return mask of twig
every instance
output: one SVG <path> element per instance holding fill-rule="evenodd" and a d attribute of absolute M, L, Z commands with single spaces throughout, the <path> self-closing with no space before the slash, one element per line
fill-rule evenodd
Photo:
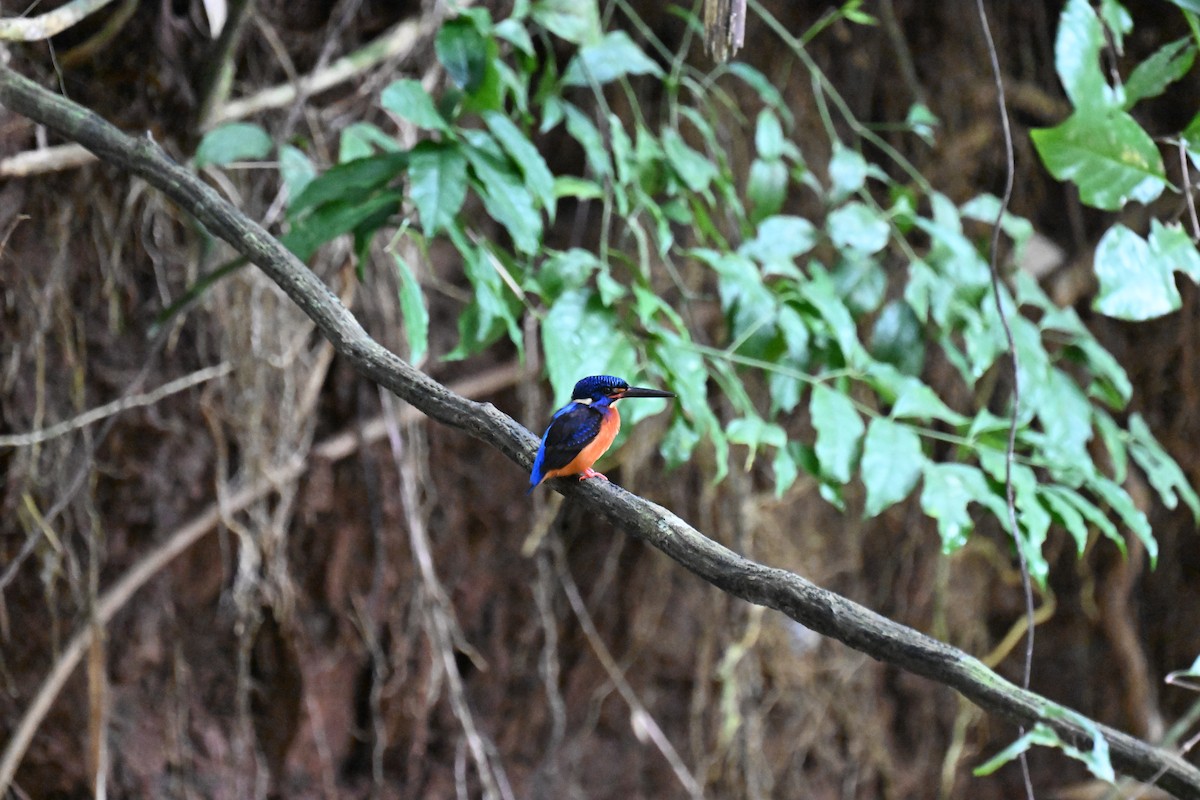
<path fill-rule="evenodd" d="M 11 41 L 37 41 L 47 39 L 78 23 L 88 16 L 112 2 L 114 0 L 74 0 L 58 8 L 35 17 L 24 17 L 0 19 L 0 40 Z"/>
<path fill-rule="evenodd" d="M 103 419 L 130 409 L 152 405 L 169 396 L 185 390 L 191 387 L 228 374 L 233 367 L 227 362 L 202 369 L 167 383 L 150 392 L 129 396 L 89 410 L 71 419 L 60 422 L 48 427 L 21 434 L 0 435 L 0 447 L 26 447 L 42 443 L 95 423 Z"/>
<path fill-rule="evenodd" d="M 1129 735 L 1090 720 L 1039 695 L 1011 684 L 965 652 L 885 617 L 790 572 L 754 562 L 708 538 L 667 509 L 604 481 L 563 481 L 553 486 L 591 513 L 604 516 L 634 536 L 654 546 L 705 581 L 738 598 L 779 611 L 817 633 L 833 638 L 874 658 L 951 687 L 986 710 L 1023 724 L 1043 723 L 1072 745 L 1090 750 L 1094 731 L 1105 737 L 1114 767 L 1136 777 L 1150 777 L 1165 767 L 1159 786 L 1181 798 L 1200 800 L 1200 768 Z M 147 180 L 272 278 L 307 315 L 336 349 L 360 374 L 386 388 L 428 416 L 492 446 L 524 470 L 530 469 L 539 442 L 533 434 L 490 404 L 470 401 L 424 374 L 372 339 L 317 275 L 252 220 L 222 199 L 213 188 L 166 156 L 151 140 L 130 138 L 93 113 L 44 89 L 0 64 L 0 103 L 84 144 L 108 162 Z M 12 763 L 0 762 L 0 794 L 10 784 Z"/>
<path fill-rule="evenodd" d="M 605 644 L 590 615 L 567 566 L 560 541 L 552 538 L 550 545 L 554 552 L 557 572 L 561 585 L 589 643 L 608 676 L 630 709 L 631 721 L 637 731 L 644 731 L 670 765 L 686 792 L 694 799 L 703 799 L 704 795 L 702 787 L 686 765 L 659 725 L 640 700 Z"/>

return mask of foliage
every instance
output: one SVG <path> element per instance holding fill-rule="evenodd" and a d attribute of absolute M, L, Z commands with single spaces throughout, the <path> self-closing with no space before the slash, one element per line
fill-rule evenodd
<path fill-rule="evenodd" d="M 294 147 L 280 153 L 292 194 L 286 243 L 303 258 L 334 236 L 351 233 L 363 253 L 375 232 L 407 214 L 401 233 L 423 244 L 442 236 L 458 250 L 473 297 L 459 318 L 459 345 L 444 358 L 464 358 L 506 338 L 521 351 L 523 314 L 539 315 L 547 371 L 559 402 L 583 373 L 642 373 L 676 390 L 680 401 L 661 448 L 671 466 L 687 461 L 702 441 L 715 449 L 715 481 L 724 478 L 730 444 L 748 448 L 747 467 L 769 455 L 780 495 L 804 472 L 814 475 L 825 498 L 841 507 L 844 487 L 857 477 L 865 488 L 865 514 L 877 515 L 917 491 L 948 552 L 963 545 L 974 526 L 973 504 L 1007 527 L 1003 496 L 1008 422 L 980 396 L 973 407 L 950 408 L 920 376 L 931 351 L 941 353 L 970 388 L 998 369 L 1007 346 L 987 263 L 967 224 L 995 219 L 999 202 L 988 195 L 959 206 L 930 186 L 905 160 L 852 117 L 798 39 L 765 16 L 813 77 L 831 155 L 822 176 L 789 134 L 796 120 L 764 75 L 741 63 L 703 75 L 660 46 L 649 55 L 627 31 L 602 31 L 595 3 L 538 0 L 497 24 L 484 8 L 469 9 L 442 26 L 435 45 L 448 85 L 435 97 L 418 80 L 400 79 L 381 92 L 381 109 L 426 133 L 415 146 L 402 150 L 382 128 L 359 122 L 342 134 L 341 163 L 315 177 Z M 1120 485 L 1132 457 L 1169 507 L 1181 500 L 1200 516 L 1200 501 L 1180 470 L 1136 415 L 1123 427 L 1114 417 L 1131 399 L 1129 379 L 1071 309 L 1057 308 L 1029 276 L 1018 270 L 998 293 L 1017 345 L 1022 391 L 1013 474 L 1020 542 L 1037 582 L 1048 574 L 1041 548 L 1052 522 L 1062 524 L 1082 550 L 1092 529 L 1124 547 L 1123 529 L 1142 539 L 1153 559 L 1157 548 L 1147 520 Z M 1189 67 L 1196 48 L 1189 42 L 1169 44 L 1137 68 L 1123 87 L 1109 84 L 1098 66 L 1105 29 L 1118 40 L 1129 32 L 1128 15 L 1114 1 L 1101 16 L 1084 0 L 1072 0 L 1062 14 L 1056 64 L 1077 112 L 1062 125 L 1034 133 L 1035 144 L 1055 175 L 1076 181 L 1084 201 L 1110 208 L 1156 196 L 1167 187 L 1160 154 L 1126 109 L 1161 91 Z M 1178 306 L 1171 270 L 1200 277 L 1200 257 L 1181 228 L 1155 223 L 1147 239 L 1116 225 L 1097 248 L 1101 310 L 1142 319 Z M 596 250 L 550 248 L 546 234 L 562 204 L 597 206 L 605 227 Z M 727 326 L 721 346 L 701 345 L 687 317 L 703 299 L 682 282 L 684 265 L 706 269 Z M 411 349 L 418 358 L 427 348 L 429 318 L 414 267 L 395 255 Z M 538 146 L 539 138 L 559 129 L 579 146 L 588 166 L 582 175 L 554 174 Z M 635 82 L 652 79 L 670 95 L 670 116 L 654 124 L 637 113 Z M 731 173 L 724 141 L 753 136 L 755 154 L 745 180 Z M 911 134 L 932 137 L 937 121 L 923 106 L 909 115 Z M 1018 256 L 1033 229 L 1009 215 L 1002 221 Z M 624 93 L 635 113 L 624 120 L 605 103 L 605 91 Z M 735 95 L 750 90 L 761 105 L 753 121 L 743 118 Z M 466 208 L 481 207 L 505 235 L 488 235 Z M 812 219 L 784 212 L 798 200 L 824 210 Z M 860 150 L 867 141 L 891 160 L 872 164 Z M 730 410 L 727 427 L 713 409 L 719 395 Z M 648 403 L 629 408 L 633 420 L 659 409 Z M 840 138 L 831 107 L 856 136 Z M 767 406 L 755 404 L 750 385 L 764 385 Z M 219 144 L 217 131 L 201 150 L 238 151 Z M 553 55 L 566 43 L 565 64 Z"/>
<path fill-rule="evenodd" d="M 1163 158 L 1156 143 L 1130 112 L 1140 101 L 1158 96 L 1192 69 L 1200 36 L 1194 4 L 1177 2 L 1196 35 L 1167 43 L 1133 69 L 1124 81 L 1110 81 L 1102 67 L 1102 51 L 1110 40 L 1119 52 L 1132 28 L 1132 19 L 1120 3 L 1110 0 L 1096 10 L 1087 0 L 1069 0 L 1061 16 L 1055 47 L 1057 72 L 1074 110 L 1069 118 L 1057 126 L 1033 131 L 1032 139 L 1045 165 L 1056 178 L 1075 183 L 1082 203 L 1108 211 L 1119 211 L 1131 202 L 1151 203 L 1167 190 L 1178 191 L 1168 183 Z M 1117 222 L 1105 234 L 1095 250 L 1095 268 L 1101 287 L 1094 306 L 1104 314 L 1126 320 L 1144 320 L 1177 310 L 1182 303 L 1173 279 L 1176 271 L 1200 282 L 1200 257 L 1191 239 L 1200 235 L 1200 228 L 1188 235 L 1178 223 L 1165 225 L 1155 220 L 1147 239 Z M 1171 142 L 1196 165 L 1200 113 Z"/>
<path fill-rule="evenodd" d="M 1049 568 L 1041 550 L 1052 524 L 1061 524 L 1082 552 L 1093 531 L 1124 549 L 1128 532 L 1141 539 L 1153 561 L 1158 549 L 1146 517 L 1122 486 L 1132 458 L 1170 509 L 1182 502 L 1200 519 L 1200 498 L 1139 416 L 1118 420 L 1130 401 L 1130 380 L 1070 308 L 1058 308 L 1027 273 L 1014 270 L 995 292 L 978 223 L 993 224 L 999 201 L 987 195 L 959 205 L 937 191 L 902 156 L 855 118 L 804 48 L 832 19 L 826 16 L 800 39 L 755 7 L 810 75 L 828 142 L 797 145 L 793 113 L 765 76 L 743 63 L 700 74 L 630 16 L 631 31 L 603 30 L 595 0 L 518 2 L 511 17 L 497 23 L 484 8 L 468 9 L 442 26 L 435 49 L 448 83 L 434 95 L 418 80 L 400 79 L 383 90 L 379 107 L 424 135 L 405 150 L 384 129 L 361 122 L 343 132 L 340 163 L 318 176 L 296 148 L 280 148 L 281 171 L 290 191 L 288 246 L 304 259 L 336 235 L 352 234 L 361 255 L 379 230 L 405 219 L 399 233 L 423 246 L 440 237 L 457 249 L 472 296 L 459 318 L 459 344 L 443 358 L 463 359 L 505 339 L 521 353 L 523 316 L 539 317 L 546 370 L 560 403 L 581 375 L 607 372 L 657 381 L 679 395 L 661 452 L 672 467 L 690 459 L 702 443 L 712 448 L 716 482 L 728 471 L 730 445 L 746 447 L 746 468 L 768 457 L 780 496 L 805 472 L 840 509 L 846 484 L 862 481 L 866 516 L 878 515 L 915 492 L 949 553 L 965 544 L 981 512 L 1008 530 L 1005 500 L 1006 450 L 1011 402 L 978 390 L 1006 368 L 1003 312 L 1015 340 L 1021 389 L 1012 477 L 1018 524 L 1014 535 L 1036 581 L 1044 584 Z M 1158 147 L 1130 113 L 1138 102 L 1160 94 L 1191 68 L 1197 46 L 1187 39 L 1167 44 L 1114 85 L 1100 68 L 1101 49 L 1131 32 L 1130 18 L 1119 2 L 1069 1 L 1060 20 L 1055 64 L 1075 111 L 1063 124 L 1032 133 L 1037 151 L 1056 178 L 1075 182 L 1083 202 L 1108 211 L 1153 200 L 1170 188 Z M 1115 224 L 1097 246 L 1098 310 L 1124 319 L 1146 319 L 1180 307 L 1173 272 L 1200 280 L 1200 255 L 1182 227 L 1155 221 L 1146 237 Z M 412 358 L 419 360 L 428 347 L 429 317 L 415 268 L 394 253 Z M 595 249 L 553 248 L 548 235 L 562 207 L 598 210 L 603 230 Z M 1090 753 L 1070 750 L 1039 725 L 983 769 L 992 769 L 1035 743 L 1061 746 L 1103 777 L 1111 772 L 1101 736 Z M 952 408 L 921 376 L 933 356 L 949 362 L 974 400 Z M 538 145 L 551 133 L 577 144 L 587 166 L 580 175 L 555 173 Z M 690 319 L 706 303 L 720 303 L 724 338 L 709 346 Z M 668 95 L 670 113 L 647 121 L 639 111 L 637 87 L 651 81 Z M 917 104 L 905 121 L 907 133 L 929 144 L 936 137 L 937 119 Z M 1028 222 L 1006 214 L 1001 221 L 1017 262 L 1033 230 Z M 754 154 L 745 177 L 731 171 L 728 142 L 752 141 Z M 1199 115 L 1178 138 L 1178 147 L 1200 144 Z M 851 3 L 832 14 L 860 24 L 872 22 Z M 628 409 L 632 421 L 662 408 L 646 402 Z M 606 100 L 623 95 L 631 114 L 617 115 Z M 241 152 L 227 143 L 206 142 L 206 152 Z M 754 119 L 743 116 L 747 92 L 757 99 Z M 502 233 L 479 223 L 481 209 Z M 682 276 L 703 274 L 700 289 Z"/>

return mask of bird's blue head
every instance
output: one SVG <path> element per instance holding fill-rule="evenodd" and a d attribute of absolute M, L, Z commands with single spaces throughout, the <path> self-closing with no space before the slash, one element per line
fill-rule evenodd
<path fill-rule="evenodd" d="M 643 397 L 659 397 L 663 398 L 674 397 L 673 393 L 665 391 L 630 386 L 628 382 L 620 378 L 606 375 L 597 375 L 584 378 L 577 382 L 573 391 L 572 399 L 576 401 L 587 401 L 597 403 L 603 401 L 614 403 L 622 398 Z"/>

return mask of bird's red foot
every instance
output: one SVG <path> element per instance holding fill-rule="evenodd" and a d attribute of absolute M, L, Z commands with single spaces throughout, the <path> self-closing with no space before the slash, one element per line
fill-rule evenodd
<path fill-rule="evenodd" d="M 591 478 L 599 478 L 605 481 L 608 481 L 607 477 L 601 473 L 587 467 L 580 475 L 579 479 L 580 481 Z"/>

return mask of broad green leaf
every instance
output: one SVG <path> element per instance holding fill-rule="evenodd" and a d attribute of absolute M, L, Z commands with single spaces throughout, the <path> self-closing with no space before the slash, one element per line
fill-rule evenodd
<path fill-rule="evenodd" d="M 831 202 L 839 202 L 860 189 L 865 185 L 868 170 L 866 161 L 860 153 L 836 142 L 828 167 L 831 189 Z"/>
<path fill-rule="evenodd" d="M 747 181 L 746 194 L 752 205 L 751 222 L 757 223 L 779 212 L 786 198 L 789 174 L 787 167 L 781 160 L 768 161 L 756 158 L 751 165 Z"/>
<path fill-rule="evenodd" d="M 778 449 L 772 463 L 773 470 L 775 477 L 775 498 L 781 498 L 786 491 L 794 484 L 799 475 L 799 467 L 788 446 Z"/>
<path fill-rule="evenodd" d="M 866 204 L 858 201 L 852 201 L 830 213 L 826 222 L 826 228 L 834 245 L 840 248 L 851 248 L 865 254 L 874 254 L 886 247 L 890 234 L 890 229 L 887 223 L 879 213 Z"/>
<path fill-rule="evenodd" d="M 913 488 L 921 474 L 925 459 L 919 437 L 910 427 L 886 418 L 877 418 L 871 422 L 864 439 L 861 466 L 861 477 L 866 490 L 865 516 L 872 517 L 905 498 Z"/>
<path fill-rule="evenodd" d="M 1092 439 L 1091 404 L 1072 378 L 1058 368 L 1051 368 L 1048 372 L 1044 390 L 1035 405 L 1045 436 L 1042 454 L 1055 476 L 1061 478 L 1063 473 L 1077 472 L 1083 464 L 1088 464 L 1092 461 L 1087 451 L 1087 443 Z"/>
<path fill-rule="evenodd" d="M 511 44 L 524 55 L 531 57 L 535 55 L 533 42 L 526 27 L 517 20 L 514 15 L 496 24 L 494 28 L 495 35 Z"/>
<path fill-rule="evenodd" d="M 915 376 L 920 374 L 924 366 L 925 352 L 925 340 L 923 326 L 908 304 L 900 298 L 886 304 L 878 316 L 873 327 L 869 352 L 877 360 L 891 364 L 904 373 Z"/>
<path fill-rule="evenodd" d="M 1153 218 L 1148 241 L 1152 252 L 1157 259 L 1161 259 L 1169 269 L 1185 274 L 1194 281 L 1200 282 L 1200 254 L 1187 231 L 1179 224 L 1164 224 Z"/>
<path fill-rule="evenodd" d="M 637 365 L 637 355 L 632 343 L 627 339 L 613 313 L 603 307 L 589 291 L 568 291 L 558 298 L 547 313 L 541 327 L 541 333 L 547 372 L 554 391 L 556 407 L 566 403 L 576 382 L 586 375 L 601 374 L 632 375 Z M 662 410 L 663 401 L 643 400 L 655 410 Z"/>
<path fill-rule="evenodd" d="M 279 147 L 279 169 L 281 178 L 290 198 L 296 199 L 316 176 L 316 168 L 308 157 L 300 150 L 294 146 L 285 144 Z"/>
<path fill-rule="evenodd" d="M 800 287 L 801 296 L 815 308 L 820 316 L 828 324 L 846 363 L 855 366 L 866 364 L 870 359 L 858 338 L 856 325 L 847 307 L 839 296 L 829 274 L 813 263 L 811 279 Z"/>
<path fill-rule="evenodd" d="M 309 210 L 336 201 L 361 201 L 363 197 L 386 184 L 403 172 L 409 161 L 407 152 L 375 156 L 334 166 L 308 183 L 300 193 L 292 198 L 289 204 L 289 217 L 296 218 Z"/>
<path fill-rule="evenodd" d="M 627 75 L 645 75 L 662 76 L 662 69 L 623 31 L 611 31 L 600 40 L 583 46 L 569 63 L 562 79 L 565 86 L 587 86 L 592 84 L 603 85 Z"/>
<path fill-rule="evenodd" d="M 547 300 L 552 300 L 565 291 L 580 289 L 587 284 L 593 275 L 602 268 L 601 262 L 592 252 L 581 248 L 572 248 L 565 251 L 554 252 L 542 265 L 537 274 L 536 280 L 540 294 Z"/>
<path fill-rule="evenodd" d="M 474 93 L 483 82 L 489 62 L 488 41 L 473 22 L 464 15 L 444 22 L 435 39 L 435 52 L 439 61 L 454 84 L 468 94 Z"/>
<path fill-rule="evenodd" d="M 923 103 L 918 102 L 911 105 L 906 115 L 905 122 L 909 129 L 926 143 L 932 147 L 935 143 L 934 129 L 941 123 L 937 116 Z"/>
<path fill-rule="evenodd" d="M 511 166 L 507 157 L 488 134 L 479 131 L 467 132 L 469 144 L 463 149 L 475 178 L 475 189 L 482 198 L 488 214 L 507 229 L 518 252 L 531 255 L 536 252 L 540 244 L 543 230 L 542 219 L 524 182 Z"/>
<path fill-rule="evenodd" d="M 965 464 L 926 461 L 923 466 L 924 484 L 920 501 L 923 512 L 937 522 L 943 552 L 949 554 L 962 547 L 973 528 L 973 521 L 968 510 L 969 503 L 983 503 L 995 512 L 997 501 L 1002 512 L 1003 504 L 990 488 L 981 470 L 977 467 Z"/>
<path fill-rule="evenodd" d="M 689 147 L 675 129 L 666 127 L 661 136 L 662 145 L 667 161 L 675 173 L 688 189 L 697 193 L 705 191 L 718 175 L 718 170 L 707 156 Z"/>
<path fill-rule="evenodd" d="M 1128 457 L 1128 451 L 1125 442 L 1125 433 L 1107 412 L 1098 407 L 1092 407 L 1092 415 L 1095 426 L 1104 445 L 1107 453 L 1112 477 L 1117 483 L 1123 483 L 1127 475 Z"/>
<path fill-rule="evenodd" d="M 819 382 L 814 385 L 810 402 L 811 422 L 816 431 L 815 451 L 823 477 L 844 484 L 850 480 L 857 455 L 859 442 L 865 430 L 862 420 L 849 397 Z"/>
<path fill-rule="evenodd" d="M 701 434 L 681 415 L 676 415 L 660 443 L 660 452 L 663 456 L 668 469 L 673 469 L 689 461 L 694 450 L 701 438 Z"/>
<path fill-rule="evenodd" d="M 339 199 L 323 205 L 316 210 L 293 222 L 290 231 L 281 239 L 282 243 L 302 260 L 307 260 L 319 246 L 338 236 L 354 231 L 369 220 L 378 219 L 381 226 L 387 218 L 399 210 L 402 194 L 396 191 L 387 191 L 373 195 L 366 199 L 356 198 Z"/>
<path fill-rule="evenodd" d="M 409 362 L 418 367 L 425 356 L 428 344 L 429 315 L 424 303 L 423 295 L 419 284 L 406 261 L 397 252 L 392 253 L 399 275 L 399 298 L 404 326 L 409 346 Z"/>
<path fill-rule="evenodd" d="M 1145 473 L 1169 510 L 1177 506 L 1177 495 L 1182 498 L 1192 511 L 1194 520 L 1200 524 L 1200 499 L 1180 466 L 1161 446 L 1140 414 L 1130 414 L 1129 425 L 1130 441 L 1129 452 Z"/>
<path fill-rule="evenodd" d="M 420 82 L 414 79 L 402 79 L 392 83 L 382 91 L 380 102 L 382 107 L 386 110 L 396 114 L 421 128 L 449 133 L 449 126 Z"/>
<path fill-rule="evenodd" d="M 751 468 L 759 447 L 765 445 L 784 450 L 787 443 L 786 433 L 780 426 L 766 422 L 758 415 L 731 420 L 726 429 L 726 437 L 731 444 L 741 444 L 749 448 L 745 465 L 747 472 Z"/>
<path fill-rule="evenodd" d="M 1132 31 L 1133 23 L 1132 17 L 1124 6 L 1121 0 L 1099 0 L 1099 15 L 1112 39 L 1117 55 L 1121 55 L 1124 48 L 1124 37 Z"/>
<path fill-rule="evenodd" d="M 1088 0 L 1068 0 L 1060 18 L 1055 45 L 1055 66 L 1066 93 L 1075 108 L 1094 109 L 1100 106 L 1111 105 L 1114 101 L 1114 96 L 1104 77 L 1100 64 L 1100 53 L 1104 45 L 1104 33 L 1100 20 Z"/>
<path fill-rule="evenodd" d="M 870 256 L 855 250 L 848 250 L 843 252 L 830 275 L 837 292 L 854 318 L 858 318 L 876 311 L 885 299 L 888 287 L 888 277 L 879 261 Z"/>
<path fill-rule="evenodd" d="M 1118 223 L 1109 229 L 1100 240 L 1095 252 L 1094 267 L 1100 287 L 1094 306 L 1100 312 L 1120 319 L 1140 321 L 1164 315 L 1178 309 L 1182 301 L 1175 285 L 1170 265 L 1154 253 L 1147 242 L 1128 228 Z"/>
<path fill-rule="evenodd" d="M 1088 531 L 1087 526 L 1082 515 L 1075 506 L 1069 503 L 1059 494 L 1041 486 L 1037 489 L 1039 497 L 1052 515 L 1060 521 L 1075 541 L 1078 555 L 1083 556 L 1088 540 Z"/>
<path fill-rule="evenodd" d="M 1039 491 L 1043 496 L 1053 494 L 1076 509 L 1088 523 L 1096 527 L 1102 534 L 1116 545 L 1123 555 L 1126 551 L 1126 543 L 1111 520 L 1096 505 L 1074 489 L 1059 485 L 1050 484 L 1039 487 Z M 1047 503 L 1053 508 L 1053 501 Z"/>
<path fill-rule="evenodd" d="M 1132 498 L 1125 492 L 1124 488 L 1104 476 L 1094 474 L 1089 476 L 1085 485 L 1111 508 L 1125 525 L 1144 544 L 1152 569 L 1157 564 L 1158 546 L 1145 513 L 1134 505 Z"/>
<path fill-rule="evenodd" d="M 417 208 L 422 228 L 426 234 L 431 236 L 453 224 L 454 220 L 466 197 L 467 185 L 467 161 L 456 144 L 445 144 L 425 141 L 420 143 L 410 152 L 410 198 Z"/>
<path fill-rule="evenodd" d="M 1184 37 L 1161 47 L 1153 54 L 1135 68 L 1124 85 L 1125 95 L 1124 109 L 1128 109 L 1141 99 L 1159 96 L 1164 92 L 1167 86 L 1183 77 L 1190 69 L 1195 59 L 1196 49 L 1190 38 Z"/>
<path fill-rule="evenodd" d="M 541 154 L 525 134 L 501 112 L 490 111 L 483 114 L 484 121 L 496 139 L 521 170 L 528 188 L 534 196 L 538 198 L 550 219 L 554 218 L 555 204 L 554 177 Z"/>
<path fill-rule="evenodd" d="M 346 163 L 374 156 L 379 151 L 387 153 L 400 152 L 401 148 L 394 138 L 375 125 L 365 122 L 356 122 L 346 127 L 342 132 L 339 140 L 338 163 Z"/>
<path fill-rule="evenodd" d="M 964 416 L 950 409 L 932 389 L 916 377 L 903 373 L 890 363 L 874 361 L 868 365 L 865 378 L 883 402 L 892 404 L 890 416 L 895 419 L 916 419 L 926 422 L 937 418 L 954 426 L 962 426 L 967 421 Z"/>
<path fill-rule="evenodd" d="M 778 215 L 767 218 L 760 223 L 755 237 L 741 245 L 738 250 L 739 254 L 754 259 L 766 267 L 785 272 L 789 267 L 794 270 L 794 258 L 808 252 L 817 244 L 817 232 L 815 226 L 803 217 L 784 215 Z"/>
<path fill-rule="evenodd" d="M 755 144 L 758 158 L 767 161 L 775 161 L 781 159 L 784 151 L 785 140 L 782 126 L 778 117 L 770 108 L 764 108 L 757 117 L 755 135 Z"/>
<path fill-rule="evenodd" d="M 1009 259 L 1014 263 L 1021 264 L 1026 247 L 1034 235 L 1034 227 L 1030 221 L 1007 211 L 1001 217 L 1001 230 L 1012 240 L 1013 249 Z M 1001 202 L 995 195 L 984 193 L 963 204 L 960 210 L 963 217 L 980 221 L 990 226 L 994 224 L 999 215 Z M 1027 279 L 1036 287 L 1037 283 L 1027 271 L 1017 271 L 1017 280 Z"/>
<path fill-rule="evenodd" d="M 261 126 L 249 123 L 232 123 L 217 128 L 205 134 L 198 145 L 194 158 L 196 169 L 211 165 L 220 166 L 238 161 L 264 159 L 269 155 L 274 145 L 269 135 Z"/>
<path fill-rule="evenodd" d="M 600 38 L 601 30 L 597 0 L 536 0 L 530 9 L 533 20 L 564 40 L 580 45 L 592 42 Z"/>
<path fill-rule="evenodd" d="M 597 178 L 603 178 L 612 174 L 613 168 L 608 148 L 600 131 L 586 114 L 573 104 L 565 104 L 566 127 L 568 132 L 583 148 L 589 166 Z"/>
<path fill-rule="evenodd" d="M 1076 183 L 1083 203 L 1109 211 L 1120 210 L 1130 199 L 1146 204 L 1157 199 L 1167 185 L 1161 156 L 1153 140 L 1129 114 L 1119 109 L 1110 108 L 1100 112 L 1078 111 L 1057 127 L 1032 130 L 1031 136 L 1043 162 L 1056 179 Z"/>

